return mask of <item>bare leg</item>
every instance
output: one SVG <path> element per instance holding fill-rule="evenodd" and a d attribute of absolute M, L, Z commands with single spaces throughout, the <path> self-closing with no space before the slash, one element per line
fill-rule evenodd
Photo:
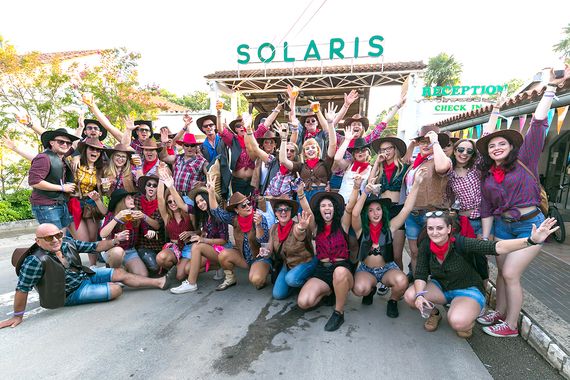
<path fill-rule="evenodd" d="M 500 255 L 495 257 L 498 271 L 497 273 L 496 286 L 496 301 L 495 310 L 505 317 L 507 310 L 507 298 L 505 286 L 505 282 L 502 273 L 505 260 L 508 255 Z M 503 239 L 501 239 L 494 239 L 499 241 Z"/>
<path fill-rule="evenodd" d="M 184 280 L 187 277 L 186 266 L 190 263 L 190 259 L 184 258 L 181 257 L 179 263 L 178 261 L 177 268 L 176 279 L 180 281 Z"/>
<path fill-rule="evenodd" d="M 116 247 L 112 248 L 106 252 L 107 257 L 106 259 L 107 265 L 111 268 L 121 268 L 125 252 L 121 247 Z"/>
<path fill-rule="evenodd" d="M 247 263 L 241 254 L 238 250 L 232 248 L 228 248 L 223 250 L 218 256 L 221 267 L 225 270 L 233 270 L 235 266 L 245 269 L 250 269 Z"/>
<path fill-rule="evenodd" d="M 148 271 L 145 265 L 141 259 L 139 258 L 141 257 L 137 257 L 133 259 L 132 259 L 125 263 L 125 267 L 128 272 L 141 276 L 146 277 L 148 277 Z"/>
<path fill-rule="evenodd" d="M 400 270 L 396 269 L 392 269 L 385 273 L 382 279 L 382 283 L 391 288 L 391 295 L 390 299 L 398 301 L 404 293 L 408 287 L 408 281 L 407 276 Z"/>
<path fill-rule="evenodd" d="M 401 230 L 397 230 L 393 235 L 393 249 L 394 261 L 398 266 L 403 271 L 403 262 L 402 258 L 405 241 L 405 231 Z"/>
<path fill-rule="evenodd" d="M 416 263 L 417 259 L 418 251 L 417 240 L 412 240 L 408 240 L 409 245 L 410 253 L 411 264 L 412 272 L 415 272 Z"/>
<path fill-rule="evenodd" d="M 218 258 L 218 254 L 211 245 L 202 243 L 198 243 L 193 245 L 188 276 L 188 282 L 191 284 L 196 284 L 198 276 L 202 263 L 202 256 L 209 260 L 213 263 L 219 263 Z"/>
<path fill-rule="evenodd" d="M 268 273 L 269 275 L 270 266 L 267 262 L 259 261 L 253 263 L 250 269 L 249 274 L 249 280 L 258 290 L 265 286 L 267 277 Z"/>
<path fill-rule="evenodd" d="M 112 281 L 117 282 L 121 282 L 130 287 L 138 288 L 141 287 L 150 287 L 161 288 L 165 285 L 166 277 L 156 278 L 152 278 L 144 277 L 129 273 L 119 267 L 113 270 Z"/>
<path fill-rule="evenodd" d="M 371 293 L 372 290 L 376 288 L 377 282 L 376 278 L 371 274 L 367 272 L 362 271 L 356 273 L 354 277 L 354 285 L 352 291 L 355 296 L 365 296 Z"/>
<path fill-rule="evenodd" d="M 475 319 L 478 317 L 481 311 L 481 307 L 477 301 L 470 297 L 457 297 L 452 300 L 450 308 L 448 311 L 447 316 L 448 322 L 452 329 L 459 332 L 464 332 L 469 330 L 473 327 Z"/>
<path fill-rule="evenodd" d="M 312 307 L 318 304 L 324 295 L 325 296 L 330 295 L 332 292 L 331 288 L 327 284 L 327 283 L 319 279 L 315 278 L 310 278 L 304 285 L 301 289 L 297 301 L 298 306 L 302 309 L 307 309 Z"/>
<path fill-rule="evenodd" d="M 437 286 L 430 282 L 428 282 L 425 289 L 427 292 L 424 296 L 425 299 L 435 304 L 444 305 L 447 303 L 446 298 L 442 292 Z M 405 292 L 404 297 L 405 302 L 413 309 L 416 309 L 415 303 L 416 297 L 415 298 L 416 292 L 414 286 L 410 286 Z"/>
<path fill-rule="evenodd" d="M 169 249 L 164 249 L 158 253 L 156 258 L 158 266 L 167 270 L 168 270 L 177 264 L 177 260 L 175 255 L 173 251 Z"/>
<path fill-rule="evenodd" d="M 336 297 L 336 301 L 335 310 L 342 313 L 344 309 L 345 304 L 348 294 L 354 283 L 354 279 L 351 272 L 347 268 L 343 267 L 335 267 L 333 274 L 333 284 L 334 290 Z"/>
<path fill-rule="evenodd" d="M 77 239 L 78 240 L 88 242 L 93 241 L 97 241 L 95 240 L 91 240 L 91 235 L 89 228 L 89 222 L 92 220 L 86 219 L 82 219 L 80 224 L 76 231 Z M 89 253 L 88 256 L 90 265 L 96 265 L 97 254 Z"/>

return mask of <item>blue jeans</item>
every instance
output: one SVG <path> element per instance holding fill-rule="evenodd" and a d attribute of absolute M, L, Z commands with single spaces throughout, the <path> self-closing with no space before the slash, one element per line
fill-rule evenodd
<path fill-rule="evenodd" d="M 425 213 L 420 213 L 419 215 L 415 215 L 411 214 L 406 218 L 405 225 L 405 231 L 406 237 L 410 240 L 417 240 L 418 237 L 425 223 L 426 218 L 425 217 Z"/>
<path fill-rule="evenodd" d="M 109 282 L 111 282 L 114 269 L 110 268 L 94 268 L 95 274 L 86 278 L 77 289 L 66 297 L 65 306 L 71 306 L 83 304 L 109 301 L 111 298 L 111 293 L 109 285 Z"/>
<path fill-rule="evenodd" d="M 288 269 L 286 264 L 284 263 L 273 287 L 273 298 L 278 300 L 287 298 L 290 295 L 292 288 L 301 288 L 307 280 L 313 273 L 318 262 L 317 258 L 315 257 L 309 262 L 300 264 L 290 269 Z"/>
<path fill-rule="evenodd" d="M 325 186 L 316 186 L 309 190 L 310 191 L 305 191 L 305 195 L 308 203 L 309 201 L 309 204 L 311 199 L 316 193 L 325 191 Z"/>
<path fill-rule="evenodd" d="M 331 190 L 336 190 L 340 189 L 342 183 L 343 177 L 343 176 L 334 175 L 334 173 L 331 177 L 329 182 Z"/>
<path fill-rule="evenodd" d="M 68 209 L 67 203 L 62 203 L 64 204 L 59 204 L 47 206 L 35 205 L 37 206 L 32 206 L 32 212 L 39 224 L 48 223 L 54 224 L 60 229 L 68 227 L 72 220 L 70 213 Z"/>
<path fill-rule="evenodd" d="M 516 222 L 509 223 L 504 220 L 500 217 L 495 217 L 494 222 L 495 236 L 500 239 L 509 239 L 526 238 L 530 236 L 532 232 L 532 227 L 534 223 L 538 228 L 545 219 L 544 215 L 540 212 L 539 214 L 532 218 L 527 220 Z"/>

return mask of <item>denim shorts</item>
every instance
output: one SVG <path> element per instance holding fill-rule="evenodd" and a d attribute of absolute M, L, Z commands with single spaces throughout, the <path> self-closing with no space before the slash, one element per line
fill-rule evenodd
<path fill-rule="evenodd" d="M 131 248 L 124 250 L 125 253 L 123 259 L 123 263 L 125 263 L 139 257 L 138 252 L 135 248 Z M 106 263 L 107 262 L 109 257 L 107 252 L 102 252 L 102 256 Z"/>
<path fill-rule="evenodd" d="M 482 235 L 482 223 L 480 218 L 476 218 L 478 219 L 468 219 L 470 224 L 473 229 L 474 233 L 477 235 Z"/>
<path fill-rule="evenodd" d="M 369 267 L 363 262 L 361 262 L 356 271 L 356 273 L 361 272 L 366 272 L 372 274 L 376 278 L 377 282 L 381 282 L 384 275 L 390 270 L 395 269 L 399 269 L 398 265 L 394 261 L 388 263 L 382 267 Z"/>
<path fill-rule="evenodd" d="M 268 258 L 256 258 L 258 259 L 254 259 L 251 263 L 248 263 L 250 266 L 254 264 L 255 263 L 259 262 L 263 262 L 269 265 L 270 270 L 271 270 L 273 266 L 273 262 L 272 259 Z"/>
<path fill-rule="evenodd" d="M 83 304 L 109 301 L 111 298 L 111 293 L 109 284 L 112 280 L 114 269 L 110 268 L 95 268 L 94 270 L 95 274 L 84 279 L 80 286 L 74 291 L 66 297 L 65 306 L 71 306 Z"/>
<path fill-rule="evenodd" d="M 486 303 L 485 297 L 482 293 L 478 288 L 474 286 L 463 289 L 459 289 L 444 291 L 443 290 L 440 284 L 437 280 L 431 279 L 429 280 L 440 289 L 444 295 L 449 304 L 455 297 L 468 297 L 473 299 L 478 302 L 482 310 L 485 306 L 485 301 Z"/>
<path fill-rule="evenodd" d="M 425 223 L 426 218 L 425 217 L 425 213 L 420 213 L 419 215 L 415 215 L 411 214 L 406 218 L 405 225 L 405 231 L 406 237 L 410 240 L 417 240 L 418 237 Z"/>
<path fill-rule="evenodd" d="M 534 217 L 530 219 L 522 221 L 509 223 L 504 220 L 500 217 L 495 217 L 494 222 L 495 236 L 500 239 L 507 239 L 526 238 L 531 235 L 532 229 L 533 224 L 538 227 L 545 219 L 544 215 L 541 212 Z"/>
<path fill-rule="evenodd" d="M 55 225 L 60 229 L 68 227 L 72 220 L 67 203 L 45 206 L 40 205 L 32 206 L 32 212 L 39 224 L 47 223 L 51 223 Z"/>
<path fill-rule="evenodd" d="M 188 244 L 186 245 L 185 245 L 181 252 L 181 258 L 188 259 L 192 258 L 191 257 L 191 254 L 192 244 Z"/>
<path fill-rule="evenodd" d="M 330 179 L 329 183 L 331 191 L 332 189 L 336 190 L 340 189 L 342 183 L 343 177 L 344 176 L 335 175 L 333 174 Z"/>

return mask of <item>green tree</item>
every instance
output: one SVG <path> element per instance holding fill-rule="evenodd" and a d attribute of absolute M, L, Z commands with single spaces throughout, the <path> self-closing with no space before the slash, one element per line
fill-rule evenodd
<path fill-rule="evenodd" d="M 566 62 L 566 63 L 570 63 L 570 23 L 565 27 L 563 29 L 563 37 L 560 42 L 554 45 L 553 47 L 553 51 L 562 53 L 563 58 L 565 58 Z"/>
<path fill-rule="evenodd" d="M 180 97 L 173 93 L 165 89 L 160 89 L 160 96 L 161 96 L 176 104 L 183 106 L 195 112 L 202 111 L 210 109 L 210 100 L 208 92 L 198 90 Z M 248 102 L 244 95 L 240 93 L 237 100 L 238 114 L 241 114 L 248 111 Z M 222 93 L 220 98 L 223 100 L 225 109 L 230 109 L 231 99 L 230 95 Z"/>
<path fill-rule="evenodd" d="M 462 64 L 457 61 L 453 56 L 443 52 L 429 59 L 424 78 L 426 86 L 453 86 L 459 84 L 462 71 Z"/>
<path fill-rule="evenodd" d="M 386 128 L 382 133 L 381 137 L 397 135 L 397 132 L 399 120 L 399 115 L 400 114 L 396 113 L 393 118 L 389 121 Z M 387 109 L 382 111 L 379 115 L 377 115 L 374 125 L 378 125 L 384 118 L 387 114 L 389 110 L 390 109 Z"/>

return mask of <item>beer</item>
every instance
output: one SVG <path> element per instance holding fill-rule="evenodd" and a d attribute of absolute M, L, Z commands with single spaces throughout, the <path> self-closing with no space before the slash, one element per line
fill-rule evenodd
<path fill-rule="evenodd" d="M 133 165 L 138 166 L 142 165 L 142 163 L 141 158 L 139 154 L 132 154 L 131 160 L 133 164 Z"/>
<path fill-rule="evenodd" d="M 125 215 L 124 220 L 127 222 L 129 222 L 133 220 L 133 217 L 131 211 L 129 211 L 129 213 Z"/>
<path fill-rule="evenodd" d="M 216 100 L 216 110 L 221 110 L 223 109 L 223 105 L 224 105 L 222 101 L 218 100 L 217 102 Z"/>
<path fill-rule="evenodd" d="M 299 87 L 295 86 L 293 86 L 291 92 L 294 97 L 298 96 L 299 95 L 299 91 L 300 91 Z"/>
<path fill-rule="evenodd" d="M 93 103 L 93 94 L 89 92 L 86 92 L 82 94 L 82 100 L 86 105 L 91 106 Z"/>
<path fill-rule="evenodd" d="M 314 102 L 311 104 L 311 108 L 312 112 L 316 114 L 317 113 L 320 111 L 320 103 L 318 102 Z"/>
<path fill-rule="evenodd" d="M 17 115 L 17 121 L 23 125 L 29 125 L 31 122 L 31 118 L 26 112 L 25 114 Z"/>
<path fill-rule="evenodd" d="M 100 179 L 102 180 L 101 181 L 102 189 L 105 192 L 109 191 L 109 190 L 111 186 L 111 182 L 110 178 L 104 177 Z"/>

